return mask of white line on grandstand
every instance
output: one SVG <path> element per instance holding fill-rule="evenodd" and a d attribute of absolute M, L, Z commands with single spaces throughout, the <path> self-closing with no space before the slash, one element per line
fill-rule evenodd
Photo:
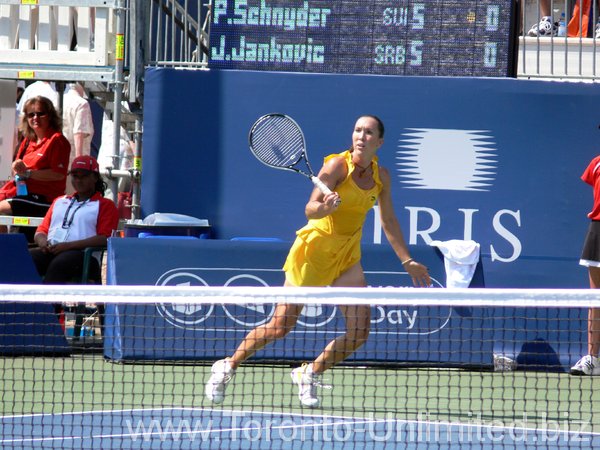
<path fill-rule="evenodd" d="M 0 299 L 4 301 L 38 303 L 81 302 L 83 298 L 89 303 L 135 304 L 176 303 L 205 303 L 244 304 L 249 302 L 256 303 L 285 303 L 333 305 L 343 304 L 398 305 L 446 306 L 515 307 L 564 307 L 577 308 L 600 307 L 600 296 L 593 289 L 509 289 L 483 288 L 461 289 L 431 288 L 318 288 L 251 287 L 177 286 L 124 286 L 66 285 L 0 285 Z"/>

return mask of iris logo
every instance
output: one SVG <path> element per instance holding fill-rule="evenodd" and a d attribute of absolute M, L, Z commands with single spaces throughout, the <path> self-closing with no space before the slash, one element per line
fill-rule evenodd
<path fill-rule="evenodd" d="M 222 305 L 226 315 L 235 322 L 246 327 L 253 327 L 261 325 L 265 323 L 272 318 L 275 311 L 275 304 L 257 304 L 231 305 L 225 304 Z M 298 319 L 298 323 L 306 327 L 319 327 L 324 325 L 330 321 L 335 317 L 336 307 L 325 307 L 310 305 L 306 305 Z M 225 284 L 225 286 L 269 286 L 262 278 L 248 274 L 242 274 L 230 278 Z"/>
<path fill-rule="evenodd" d="M 316 328 L 324 326 L 335 318 L 337 307 L 326 305 L 322 306 L 318 305 L 306 305 L 298 319 L 298 323 L 303 326 L 310 328 Z"/>
<path fill-rule="evenodd" d="M 181 304 L 161 303 L 156 305 L 158 313 L 168 322 L 177 327 L 184 328 L 194 328 L 201 325 L 213 312 L 214 305 L 192 304 Z M 201 277 L 195 274 L 186 271 L 184 272 L 176 272 L 158 281 L 157 285 L 180 286 L 208 286 L 207 282 Z"/>
<path fill-rule="evenodd" d="M 496 174 L 496 145 L 488 131 L 447 129 L 411 128 L 404 132 L 399 140 L 397 155 L 397 170 L 402 183 L 413 189 L 429 189 L 475 191 L 489 191 Z"/>
<path fill-rule="evenodd" d="M 271 304 L 259 304 L 247 303 L 242 305 L 230 304 L 223 304 L 222 306 L 226 315 L 232 320 L 237 323 L 244 326 L 251 327 L 262 325 L 271 319 L 275 311 L 275 305 Z M 260 277 L 249 274 L 239 274 L 228 279 L 224 286 L 260 286 L 265 287 L 269 285 Z"/>

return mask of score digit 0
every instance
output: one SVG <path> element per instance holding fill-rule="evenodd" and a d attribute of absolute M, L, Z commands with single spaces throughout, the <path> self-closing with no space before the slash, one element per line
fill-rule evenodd
<path fill-rule="evenodd" d="M 487 7 L 486 24 L 486 31 L 491 32 L 497 31 L 499 27 L 500 10 L 500 6 L 496 5 L 491 5 Z"/>
<path fill-rule="evenodd" d="M 485 68 L 495 68 L 497 65 L 497 43 L 487 42 L 484 45 L 484 55 L 483 60 Z"/>

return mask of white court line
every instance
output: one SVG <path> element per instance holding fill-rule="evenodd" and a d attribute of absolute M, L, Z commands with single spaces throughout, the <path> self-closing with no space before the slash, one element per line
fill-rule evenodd
<path fill-rule="evenodd" d="M 232 410 L 211 408 L 177 407 L 163 407 L 159 408 L 145 408 L 101 411 L 48 414 L 38 414 L 15 416 L 0 416 L 0 419 L 24 417 L 56 416 L 157 411 L 181 411 L 214 412 L 226 417 L 225 412 L 241 420 L 245 416 L 276 416 L 302 418 L 318 418 L 326 421 L 322 423 L 313 422 L 304 424 L 277 425 L 268 427 L 238 427 L 177 431 L 166 431 L 162 430 L 150 433 L 144 432 L 113 434 L 102 434 L 87 436 L 64 436 L 14 439 L 0 439 L 0 443 L 4 444 L 13 443 L 28 443 L 63 440 L 102 439 L 128 438 L 135 441 L 154 436 L 170 436 L 174 437 L 185 435 L 192 441 L 196 435 L 217 435 L 225 433 L 236 433 L 260 430 L 290 430 L 306 428 L 320 428 L 337 427 L 347 425 L 362 425 L 391 423 L 415 425 L 426 428 L 432 425 L 439 427 L 447 427 L 451 436 L 457 432 L 454 428 L 471 429 L 486 429 L 500 431 L 520 431 L 533 436 L 551 434 L 555 436 L 572 436 L 587 437 L 592 439 L 600 437 L 600 432 L 587 432 L 559 429 L 506 426 L 488 424 L 424 420 L 410 420 L 387 418 L 356 418 L 344 416 L 321 414 L 306 414 L 289 412 Z M 354 433 L 364 433 L 364 429 L 356 429 Z M 329 419 L 339 420 L 336 422 L 328 422 Z M 202 437 L 203 441 L 210 438 Z M 208 424 L 213 424 L 211 419 Z"/>
<path fill-rule="evenodd" d="M 23 418 L 46 416 L 52 417 L 55 416 L 97 414 L 107 414 L 127 412 L 169 411 L 196 411 L 200 412 L 205 411 L 221 413 L 225 412 L 235 414 L 241 414 L 270 415 L 279 414 L 294 417 L 317 417 L 326 418 L 349 419 L 355 419 L 350 416 L 331 415 L 323 414 L 309 414 L 289 412 L 276 412 L 254 411 L 218 408 L 192 407 L 180 407 L 176 406 L 172 407 L 168 407 L 148 408 L 116 409 L 112 410 L 97 410 L 55 413 L 38 413 L 18 415 L 0 416 L 0 419 Z"/>

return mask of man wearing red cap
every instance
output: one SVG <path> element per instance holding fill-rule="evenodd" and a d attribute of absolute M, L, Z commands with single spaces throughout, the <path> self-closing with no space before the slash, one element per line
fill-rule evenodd
<path fill-rule="evenodd" d="M 113 202 L 103 197 L 106 186 L 100 175 L 97 161 L 88 154 L 74 158 L 69 173 L 75 193 L 71 195 L 64 195 L 55 199 L 36 232 L 34 239 L 38 247 L 30 250 L 33 259 L 39 274 L 43 277 L 46 284 L 58 284 L 67 283 L 80 278 L 83 271 L 84 250 L 88 247 L 105 246 L 113 230 L 117 229 L 119 220 L 117 208 Z M 96 281 L 100 279 L 100 265 L 95 260 L 90 271 Z"/>

